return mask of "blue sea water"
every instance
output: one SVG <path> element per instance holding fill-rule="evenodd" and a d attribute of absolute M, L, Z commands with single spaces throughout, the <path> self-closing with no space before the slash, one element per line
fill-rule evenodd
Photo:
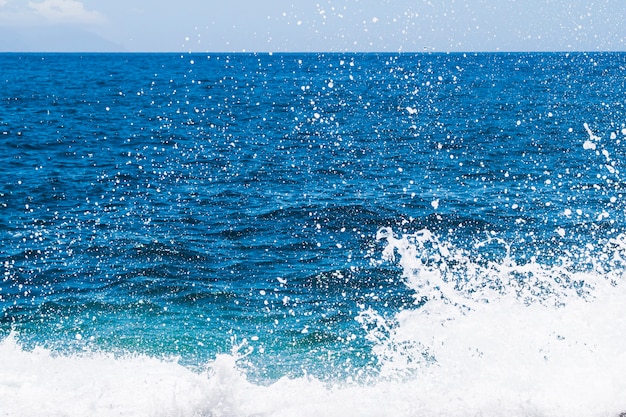
<path fill-rule="evenodd" d="M 444 54 L 2 54 L 0 62 L 0 415 L 13 416 L 475 416 L 481 415 L 568 416 L 616 416 L 626 410 L 626 288 L 626 218 L 622 166 L 626 151 L 626 54 L 619 53 Z"/>

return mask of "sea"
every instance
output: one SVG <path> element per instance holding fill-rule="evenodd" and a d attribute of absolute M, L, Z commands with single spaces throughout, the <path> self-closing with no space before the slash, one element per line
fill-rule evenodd
<path fill-rule="evenodd" d="M 350 417 L 562 416 L 619 417 L 626 410 L 626 53 L 349 53 L 0 54 L 0 417 L 153 417 Z"/>

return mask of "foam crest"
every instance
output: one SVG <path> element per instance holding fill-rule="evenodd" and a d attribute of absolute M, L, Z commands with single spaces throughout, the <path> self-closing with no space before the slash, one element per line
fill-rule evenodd
<path fill-rule="evenodd" d="M 378 359 L 379 373 L 359 382 L 341 379 L 321 381 L 310 376 L 296 378 L 284 377 L 270 383 L 256 383 L 246 378 L 245 344 L 199 368 L 184 367 L 176 359 L 102 352 L 58 353 L 43 348 L 25 349 L 13 333 L 0 342 L 0 414 L 22 417 L 41 416 L 221 416 L 225 417 L 254 416 L 339 416 L 343 417 L 414 416 L 564 416 L 616 417 L 626 410 L 626 381 L 622 374 L 626 366 L 626 304 L 626 286 L 622 284 L 626 249 L 626 236 L 618 236 L 598 245 L 598 255 L 588 261 L 591 267 L 580 271 L 564 261 L 548 266 L 532 260 L 522 264 L 512 257 L 508 243 L 490 234 L 468 249 L 458 247 L 426 230 L 397 237 L 391 228 L 380 229 L 376 238 L 385 242 L 381 263 L 392 262 L 400 265 L 405 283 L 415 291 L 415 306 L 389 315 L 364 307 L 359 317 Z"/>
<path fill-rule="evenodd" d="M 37 348 L 31 351 L 23 350 L 12 334 L 0 343 L 0 397 L 11 401 L 2 401 L 4 415 L 17 416 L 104 416 L 123 415 L 148 416 L 202 415 L 207 401 L 207 379 L 179 365 L 174 361 L 165 361 L 144 356 L 125 356 L 117 357 L 111 354 L 87 354 L 59 355 L 42 348 Z"/>
<path fill-rule="evenodd" d="M 369 308 L 359 317 L 375 344 L 383 377 L 393 379 L 403 378 L 421 382 L 435 397 L 446 391 L 466 410 L 488 410 L 493 406 L 514 410 L 534 410 L 543 415 L 605 415 L 613 415 L 626 406 L 622 393 L 626 391 L 622 370 L 626 368 L 626 340 L 621 335 L 626 327 L 625 287 L 622 282 L 623 237 L 608 241 L 596 269 L 576 271 L 565 265 L 541 265 L 535 261 L 519 264 L 512 258 L 505 242 L 491 237 L 474 245 L 475 252 L 460 249 L 441 241 L 427 230 L 396 237 L 391 229 L 385 228 L 378 232 L 378 239 L 387 241 L 382 260 L 396 262 L 401 266 L 406 284 L 415 290 L 420 307 L 399 312 L 391 322 Z M 487 260 L 479 254 L 483 247 L 493 243 L 504 246 L 503 255 L 499 260 Z"/>
<path fill-rule="evenodd" d="M 442 363 L 408 379 L 381 378 L 365 385 L 340 381 L 324 383 L 310 377 L 292 379 L 285 377 L 269 385 L 254 384 L 246 379 L 237 365 L 237 355 L 221 355 L 202 372 L 194 372 L 175 362 L 139 356 L 117 357 L 104 354 L 73 355 L 59 356 L 43 349 L 25 351 L 11 337 L 0 343 L 1 358 L 0 389 L 4 415 L 17 416 L 182 416 L 221 416 L 225 417 L 262 416 L 284 417 L 297 416 L 379 417 L 388 416 L 508 416 L 513 415 L 536 416 L 615 416 L 626 405 L 622 396 L 624 385 L 617 377 L 620 371 L 617 361 L 624 358 L 606 356 L 602 367 L 596 369 L 597 363 L 585 363 L 583 367 L 565 368 L 554 376 L 550 373 L 564 364 L 557 362 L 546 369 L 543 361 L 517 357 L 518 351 L 513 345 L 511 353 L 498 357 L 502 362 L 491 365 L 471 354 L 461 354 L 466 341 L 449 352 L 455 359 L 439 357 Z M 480 327 L 459 322 L 448 330 L 457 330 L 467 326 L 477 331 Z M 493 337 L 496 331 L 475 335 L 473 340 Z M 611 364 L 616 366 L 611 374 L 603 372 Z M 410 330 L 400 317 L 400 329 Z M 519 363 L 532 366 L 523 373 Z M 537 366 L 544 366 L 544 372 L 537 374 Z M 494 345 L 492 349 L 501 349 L 502 342 Z M 483 355 L 494 357 L 491 351 L 484 351 Z M 469 364 L 461 362 L 469 357 Z M 456 336 L 461 339 L 467 332 Z M 602 350 L 601 354 L 612 353 Z"/>

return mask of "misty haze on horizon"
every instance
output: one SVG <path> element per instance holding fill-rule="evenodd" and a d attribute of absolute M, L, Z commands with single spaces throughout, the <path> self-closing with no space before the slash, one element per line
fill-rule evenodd
<path fill-rule="evenodd" d="M 626 3 L 622 0 L 607 0 L 603 2 L 572 0 L 567 3 L 541 0 L 401 0 L 360 1 L 356 0 L 318 0 L 314 2 L 295 2 L 291 0 L 231 0 L 227 2 L 180 0 L 174 3 L 163 0 L 110 0 L 103 2 L 92 0 L 0 0 L 0 52 L 352 52 L 537 52 L 626 51 Z"/>

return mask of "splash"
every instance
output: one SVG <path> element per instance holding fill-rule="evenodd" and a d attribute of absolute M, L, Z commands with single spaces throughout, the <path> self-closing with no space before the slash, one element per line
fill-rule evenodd
<path fill-rule="evenodd" d="M 482 410 L 496 414 L 503 409 L 523 411 L 525 415 L 614 415 L 626 405 L 623 395 L 626 390 L 623 373 L 626 368 L 626 341 L 622 335 L 626 328 L 623 275 L 624 244 L 624 235 L 608 240 L 593 270 L 575 271 L 566 261 L 555 265 L 542 265 L 534 261 L 519 263 L 512 259 L 508 245 L 500 239 L 490 237 L 475 244 L 472 251 L 461 249 L 440 240 L 428 230 L 396 237 L 390 228 L 379 229 L 377 238 L 386 242 L 381 262 L 396 262 L 401 267 L 406 284 L 415 291 L 417 308 L 399 312 L 392 321 L 383 319 L 375 310 L 365 309 L 359 319 L 368 330 L 381 366 L 383 378 L 408 380 L 418 385 L 421 393 L 444 402 L 452 401 L 472 415 Z M 504 246 L 503 256 L 497 260 L 485 258 L 481 250 L 493 244 Z"/>
<path fill-rule="evenodd" d="M 339 380 L 323 382 L 311 376 L 292 378 L 286 376 L 266 385 L 248 380 L 241 362 L 249 352 L 243 343 L 199 369 L 190 369 L 171 359 L 94 352 L 62 355 L 40 348 L 28 350 L 21 347 L 14 333 L 0 343 L 0 392 L 5 414 L 14 416 L 175 416 L 406 416 L 567 416 L 576 415 L 616 417 L 626 409 L 624 370 L 626 366 L 626 308 L 623 302 L 626 296 L 622 270 L 618 268 L 626 254 L 626 236 L 608 240 L 602 252 L 605 259 L 594 270 L 576 271 L 564 265 L 542 265 L 533 260 L 523 264 L 512 258 L 507 243 L 491 235 L 468 249 L 461 249 L 426 230 L 397 237 L 389 227 L 378 231 L 377 238 L 386 243 L 379 264 L 394 262 L 401 267 L 404 281 L 415 293 L 415 306 L 396 313 L 391 319 L 365 307 L 358 318 L 366 329 L 380 366 L 380 373 L 367 381 Z M 485 257 L 480 253 L 501 246 L 501 258 Z"/>

